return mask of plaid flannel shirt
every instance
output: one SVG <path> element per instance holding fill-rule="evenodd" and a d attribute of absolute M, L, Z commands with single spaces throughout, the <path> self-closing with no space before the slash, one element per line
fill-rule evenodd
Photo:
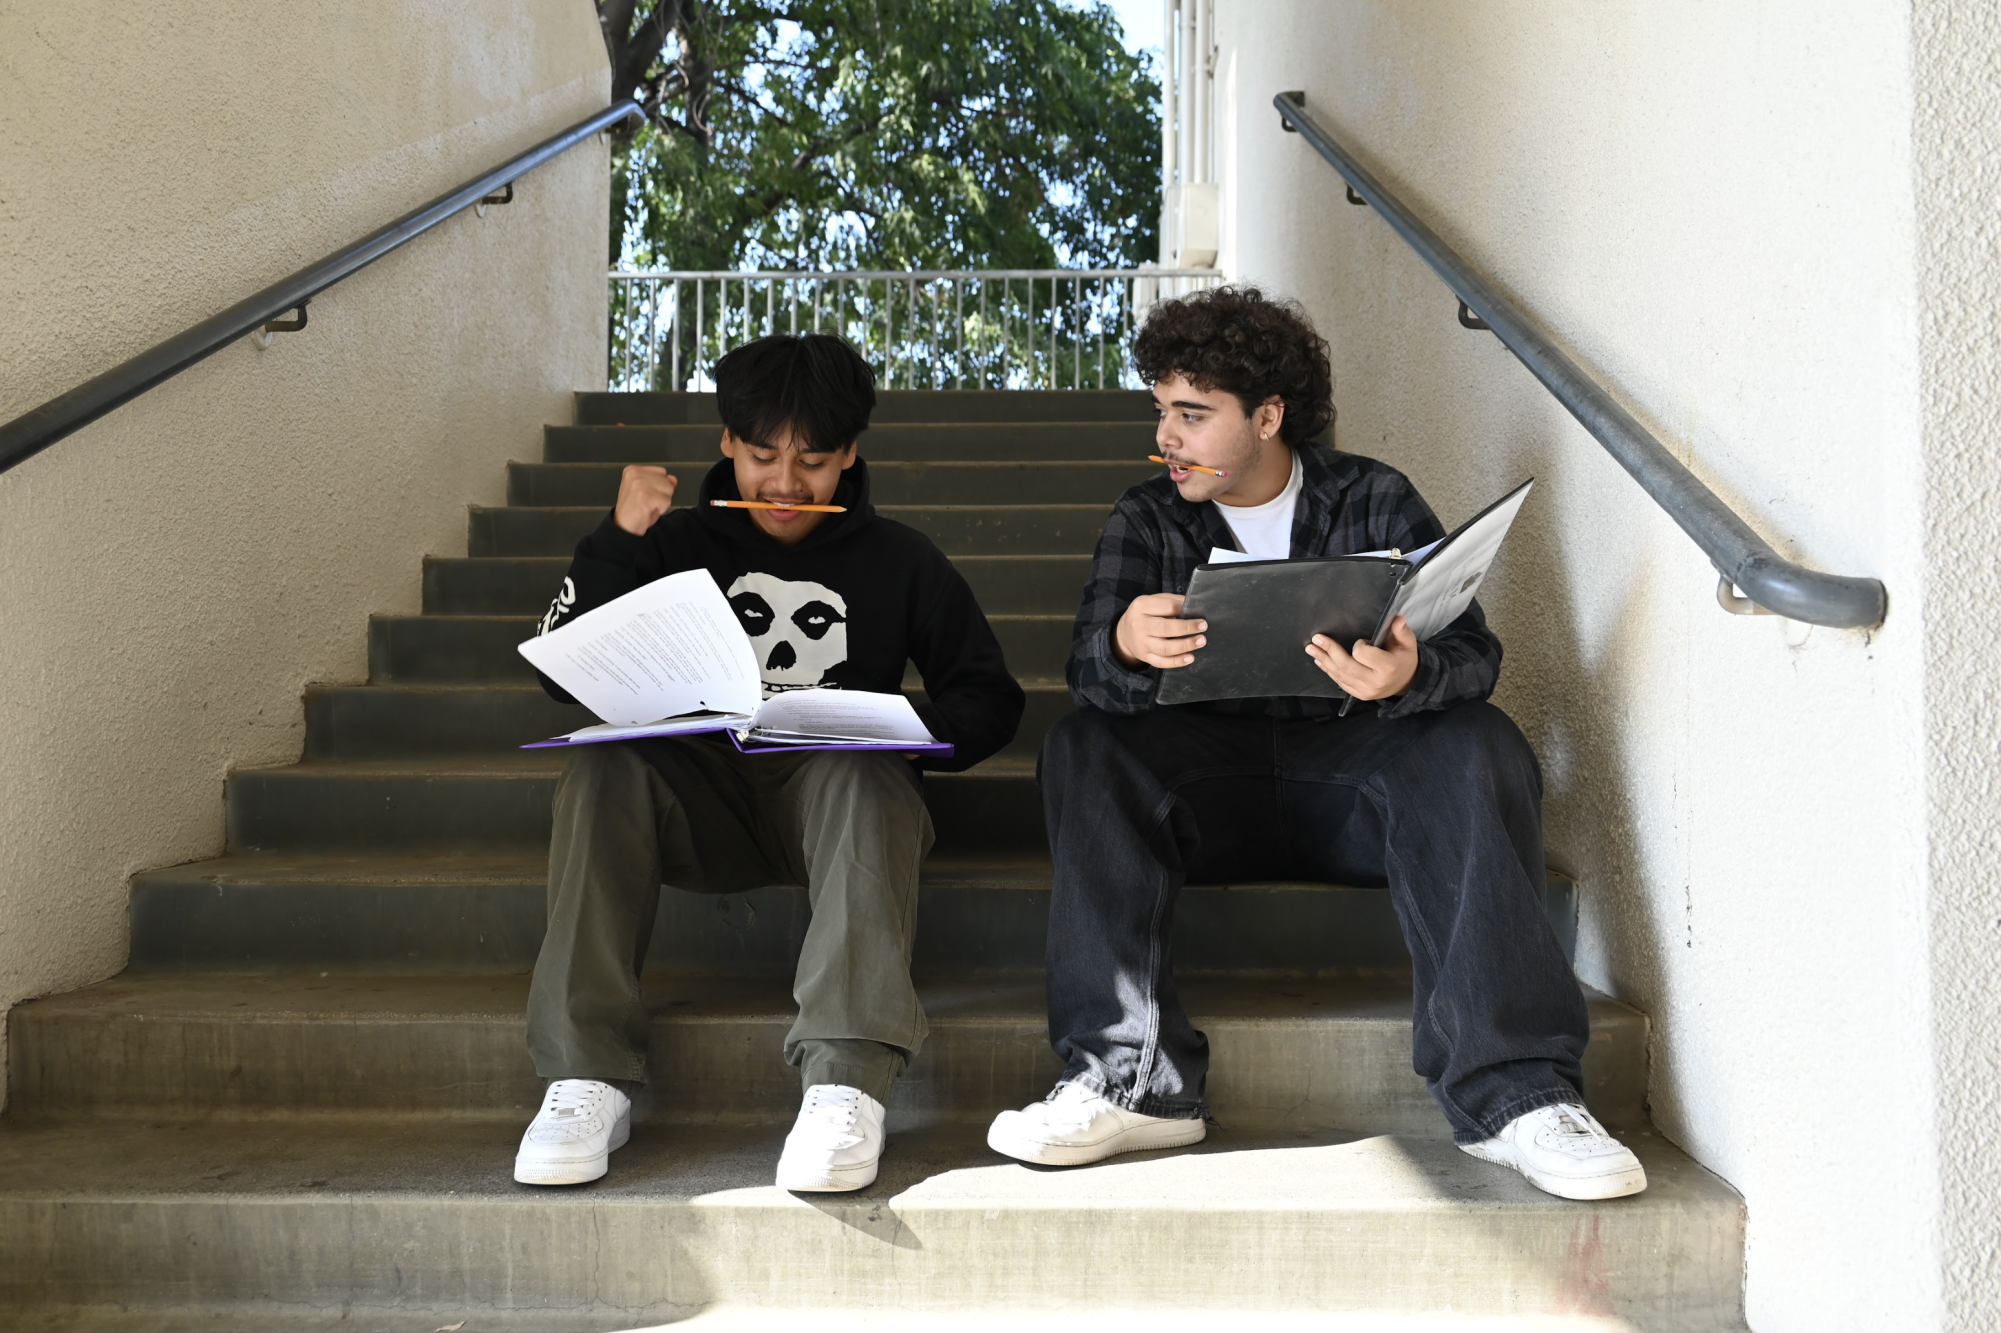
<path fill-rule="evenodd" d="M 1116 624 L 1133 599 L 1154 592 L 1186 593 L 1194 568 L 1206 562 L 1210 548 L 1242 549 L 1214 503 L 1185 501 L 1165 474 L 1129 489 L 1117 503 L 1100 538 L 1075 624 L 1066 680 L 1077 704 L 1128 716 L 1152 709 L 1162 672 L 1154 667 L 1127 668 L 1116 657 L 1112 644 Z M 1294 558 L 1423 547 L 1446 533 L 1410 481 L 1386 463 L 1308 443 L 1298 449 L 1303 475 L 1293 523 L 1291 553 Z M 1380 717 L 1392 718 L 1489 697 L 1497 681 L 1503 649 L 1476 601 L 1458 619 L 1420 646 L 1417 670 L 1406 692 L 1378 704 Z M 1340 699 L 1294 697 L 1227 700 L 1189 706 L 1222 713 L 1287 718 L 1326 717 L 1338 712 Z"/>

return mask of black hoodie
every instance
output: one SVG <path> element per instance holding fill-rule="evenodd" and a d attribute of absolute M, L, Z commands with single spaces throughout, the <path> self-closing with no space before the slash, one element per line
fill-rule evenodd
<path fill-rule="evenodd" d="M 563 585 L 537 629 L 538 635 L 662 576 L 705 567 L 730 601 L 758 655 L 767 694 L 818 685 L 886 693 L 900 691 L 907 660 L 916 664 L 929 700 L 916 708 L 931 733 L 956 747 L 951 758 L 924 760 L 925 767 L 958 772 L 996 753 L 1013 738 L 1025 705 L 1024 693 L 1006 669 L 1000 646 L 963 577 L 924 534 L 873 512 L 866 463 L 859 459 L 843 475 L 832 501 L 848 511 L 827 517 L 799 544 L 787 548 L 759 530 L 745 511 L 711 507 L 710 500 L 740 498 L 731 461 L 724 458 L 704 477 L 696 507 L 671 509 L 641 537 L 625 532 L 610 515 L 579 543 Z M 561 702 L 576 702 L 544 675 L 543 688 Z"/>

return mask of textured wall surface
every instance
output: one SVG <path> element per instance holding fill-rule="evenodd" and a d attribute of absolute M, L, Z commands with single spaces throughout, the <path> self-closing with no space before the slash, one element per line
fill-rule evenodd
<path fill-rule="evenodd" d="M 1915 6 L 1916 161 L 1926 495 L 1930 590 L 1926 600 L 1926 777 L 1931 810 L 1932 939 L 1943 1205 L 1940 1228 L 1951 1329 L 2001 1329 L 2001 1157 L 1993 1148 L 2001 1129 L 2001 768 L 2001 462 L 2001 14 L 1994 5 L 1963 0 L 1923 0 Z"/>
<path fill-rule="evenodd" d="M 1914 90 L 1936 84 L 1949 105 L 1973 79 L 1992 97 L 1994 32 L 1940 20 L 1916 82 L 1911 7 L 1896 0 L 1777 0 L 1758 5 L 1219 0 L 1219 165 L 1225 191 L 1224 268 L 1302 297 L 1334 347 L 1340 444 L 1406 469 L 1450 526 L 1529 473 L 1541 482 L 1482 597 L 1508 649 L 1500 697 L 1545 761 L 1551 844 L 1582 876 L 1581 973 L 1654 1017 L 1650 1102 L 1657 1125 L 1742 1191 L 1748 1206 L 1747 1310 L 1759 1333 L 1938 1327 L 1944 1318 L 1932 1015 L 1951 1060 L 1984 1064 L 1989 1076 L 1944 1109 L 1993 1132 L 1993 1013 L 1994 869 L 1992 652 L 1997 497 L 1992 481 L 1994 207 L 1940 181 L 1991 131 L 1946 114 L 1914 163 Z M 1308 108 L 1480 270 L 1518 301 L 1783 554 L 1817 568 L 1884 579 L 1893 610 L 1877 632 L 1828 631 L 1720 612 L 1707 561 L 1492 336 L 1458 327 L 1453 296 L 1277 118 L 1268 103 L 1282 89 L 1305 89 Z M 1994 1209 L 1993 1153 L 1946 1182 L 1965 1281 L 1992 1281 L 1973 1217 Z M 1921 374 L 1917 178 L 1926 196 L 1926 300 L 1980 264 L 1988 282 L 1928 321 Z M 1933 931 L 1931 873 L 1947 876 L 1964 919 Z M 1954 826 L 1950 849 L 1931 835 L 1935 815 Z M 1993 7 L 1939 3 L 1946 16 Z"/>
<path fill-rule="evenodd" d="M 0 1004 L 91 982 L 124 965 L 128 874 L 221 850 L 223 777 L 231 767 L 292 761 L 300 754 L 304 683 L 364 680 L 366 615 L 417 609 L 421 555 L 463 553 L 466 504 L 501 502 L 504 460 L 538 456 L 540 424 L 568 419 L 570 391 L 603 386 L 605 149 L 593 141 L 520 180 L 513 204 L 456 218 L 313 301 L 309 329 L 261 350 L 245 339 L 0 478 L 0 868 Z M 16 415 L 349 241 L 607 104 L 608 72 L 592 9 L 584 0 L 368 0 L 333 6 L 273 6 L 230 0 L 194 6 L 87 0 L 57 6 L 0 0 L 0 420 Z"/>

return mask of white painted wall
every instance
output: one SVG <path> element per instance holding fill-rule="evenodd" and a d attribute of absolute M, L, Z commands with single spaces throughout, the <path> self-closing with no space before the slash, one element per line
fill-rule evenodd
<path fill-rule="evenodd" d="M 568 419 L 570 391 L 603 387 L 607 152 L 594 141 L 520 180 L 513 204 L 454 219 L 313 301 L 309 329 L 261 351 L 244 340 L 0 478 L 0 984 L 0 1013 L 18 999 L 82 985 L 119 971 L 126 954 L 127 875 L 222 849 L 222 779 L 230 768 L 298 758 L 304 683 L 364 680 L 366 615 L 418 609 L 421 556 L 463 553 L 467 503 L 501 503 L 505 460 L 538 456 L 540 425 Z M 0 420 L 20 413 L 357 237 L 607 104 L 609 74 L 592 7 L 583 0 L 358 0 L 340 5 L 282 6 L 227 0 L 195 6 L 87 0 L 55 5 L 0 2 Z"/>
<path fill-rule="evenodd" d="M 2001 12 L 1994 5 L 1924 0 L 1916 6 L 1914 33 L 1916 186 L 1928 595 L 1924 598 L 1926 790 L 1930 816 L 1927 853 L 1932 882 L 1932 993 L 1943 1208 L 1939 1225 L 1946 1299 L 1959 1328 L 2001 1329 L 2001 1066 L 2001 778 L 2001 617 L 2001 491 L 1996 475 L 2001 446 L 2001 104 Z"/>
<path fill-rule="evenodd" d="M 1524 725 L 1548 770 L 1550 841 L 1583 875 L 1582 974 L 1653 1016 L 1652 1112 L 1659 1127 L 1743 1192 L 1749 1212 L 1747 1311 L 1759 1332 L 1992 1327 L 2001 1296 L 1994 1235 L 2001 1072 L 1994 945 L 2000 927 L 1994 626 L 2001 505 L 1996 449 L 1997 42 L 1992 5 L 1920 0 L 1882 0 L 1614 4 L 1565 0 L 1481 6 L 1444 0 L 1218 0 L 1218 144 L 1225 271 L 1301 297 L 1333 345 L 1341 445 L 1406 469 L 1450 525 L 1532 472 L 1542 483 L 1483 598 L 1509 650 L 1499 700 Z M 1885 580 L 1893 611 L 1879 632 L 1837 632 L 1721 613 L 1706 560 L 1490 335 L 1459 328 L 1452 295 L 1275 116 L 1271 96 L 1304 88 L 1309 109 L 1460 251 L 1520 302 L 1782 553 L 1816 567 Z"/>

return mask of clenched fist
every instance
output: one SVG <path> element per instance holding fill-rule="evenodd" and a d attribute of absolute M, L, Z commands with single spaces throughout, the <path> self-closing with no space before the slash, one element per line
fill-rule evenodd
<path fill-rule="evenodd" d="M 629 465 L 624 468 L 614 511 L 614 521 L 619 528 L 635 536 L 644 535 L 671 507 L 678 480 L 662 466 Z"/>

